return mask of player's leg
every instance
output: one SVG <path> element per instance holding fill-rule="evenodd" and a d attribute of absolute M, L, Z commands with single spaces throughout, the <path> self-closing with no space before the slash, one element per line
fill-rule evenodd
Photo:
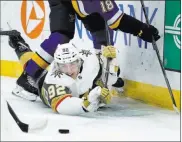
<path fill-rule="evenodd" d="M 85 27 L 89 32 L 90 30 L 91 36 L 92 34 L 94 48 L 100 52 L 101 48 L 102 45 L 106 46 L 107 44 L 106 34 L 105 27 L 105 22 L 102 16 L 98 13 L 94 13 L 89 15 L 84 18 L 80 18 L 82 21 Z M 110 33 L 110 37 L 111 45 L 113 45 L 114 44 L 113 39 L 113 30 L 110 29 L 109 31 Z"/>
<path fill-rule="evenodd" d="M 50 27 L 51 33 L 48 39 L 44 40 L 41 46 L 27 63 L 24 71 L 18 79 L 17 82 L 17 87 L 18 87 L 20 91 L 16 91 L 15 94 L 22 97 L 24 95 L 20 95 L 20 92 L 25 92 L 29 94 L 38 94 L 37 84 L 37 80 L 45 69 L 46 69 L 53 60 L 53 56 L 58 44 L 63 44 L 69 42 L 69 40 L 73 38 L 75 26 L 74 11 L 70 3 L 54 0 L 50 0 L 49 3 L 51 11 L 50 14 Z"/>
<path fill-rule="evenodd" d="M 75 26 L 74 12 L 71 6 L 72 5 L 67 2 L 64 2 L 56 0 L 49 0 L 50 12 L 49 18 L 51 34 L 50 34 L 49 38 L 44 40 L 42 44 L 41 42 L 41 48 L 38 48 L 40 49 L 36 51 L 36 55 L 29 61 L 27 66 L 26 67 L 26 71 L 31 77 L 36 78 L 42 73 L 44 69 L 46 69 L 49 64 L 53 61 L 53 56 L 58 44 L 62 44 L 67 43 L 72 39 L 74 34 Z"/>
<path fill-rule="evenodd" d="M 30 48 L 29 46 L 25 41 L 21 35 L 21 34 L 18 36 L 9 36 L 9 45 L 14 49 L 17 56 L 19 60 L 23 67 L 25 67 L 27 62 L 31 59 L 34 54 L 34 53 Z M 32 86 L 30 80 L 26 80 L 28 81 L 23 83 L 25 83 L 24 88 L 26 88 L 26 89 L 31 91 L 33 93 L 30 93 L 26 94 L 25 92 L 24 96 L 21 92 L 23 92 L 23 87 L 20 87 L 19 84 L 21 84 L 22 79 L 20 76 L 19 78 L 16 83 L 17 83 L 17 87 L 12 91 L 13 94 L 21 97 L 23 96 L 23 97 L 33 101 L 34 99 L 35 101 L 37 93 L 37 89 L 33 84 Z"/>

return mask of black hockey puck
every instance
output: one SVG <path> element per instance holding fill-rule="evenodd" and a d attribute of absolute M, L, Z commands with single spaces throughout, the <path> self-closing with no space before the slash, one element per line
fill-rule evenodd
<path fill-rule="evenodd" d="M 59 129 L 58 131 L 60 132 L 58 133 L 67 134 L 69 133 L 69 129 Z"/>

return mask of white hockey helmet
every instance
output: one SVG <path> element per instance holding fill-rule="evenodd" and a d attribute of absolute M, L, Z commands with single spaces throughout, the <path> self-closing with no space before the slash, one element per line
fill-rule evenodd
<path fill-rule="evenodd" d="M 59 45 L 56 50 L 54 56 L 55 63 L 54 65 L 56 70 L 58 70 L 72 77 L 72 78 L 76 78 L 80 70 L 80 68 L 82 64 L 81 58 L 80 58 L 78 49 L 72 44 L 70 43 L 67 44 Z"/>
<path fill-rule="evenodd" d="M 79 59 L 80 59 L 78 50 L 72 43 L 68 43 L 66 44 L 58 45 L 58 46 L 54 54 L 54 58 L 55 62 L 62 64 L 70 63 L 75 61 Z"/>

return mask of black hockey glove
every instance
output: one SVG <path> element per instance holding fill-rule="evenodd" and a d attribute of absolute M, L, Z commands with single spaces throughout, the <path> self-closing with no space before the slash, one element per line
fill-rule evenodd
<path fill-rule="evenodd" d="M 28 48 L 29 50 L 29 46 L 22 37 L 21 34 L 18 36 L 11 36 L 13 35 L 9 36 L 9 44 L 12 48 L 17 49 L 18 47 L 18 49 L 22 48 L 23 49 L 27 49 Z"/>
<path fill-rule="evenodd" d="M 139 37 L 145 41 L 150 42 L 152 42 L 152 36 L 153 36 L 155 41 L 156 41 L 160 38 L 158 30 L 153 26 L 151 25 L 148 26 L 148 25 L 140 21 L 133 17 L 126 14 L 123 14 L 121 21 L 118 27 L 121 31 L 132 34 Z"/>
<path fill-rule="evenodd" d="M 144 41 L 151 42 L 152 42 L 152 36 L 153 36 L 155 41 L 158 41 L 156 40 L 160 39 L 159 32 L 158 31 L 154 26 L 150 25 L 148 26 L 147 24 L 143 23 L 143 25 L 140 31 L 137 36 L 144 40 Z"/>
<path fill-rule="evenodd" d="M 14 50 L 15 48 L 15 50 L 16 53 L 19 59 L 21 56 L 22 55 L 26 52 L 31 52 L 31 50 L 29 46 L 22 37 L 21 34 L 17 36 L 10 35 L 12 36 L 9 36 L 9 44 Z"/>

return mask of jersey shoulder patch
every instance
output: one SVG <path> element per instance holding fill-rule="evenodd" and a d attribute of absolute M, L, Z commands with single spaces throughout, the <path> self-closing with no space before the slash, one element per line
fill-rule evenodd
<path fill-rule="evenodd" d="M 64 74 L 60 71 L 56 71 L 58 70 L 55 71 L 50 73 L 50 77 L 51 76 L 55 78 L 61 78 L 63 75 Z"/>
<path fill-rule="evenodd" d="M 92 55 L 92 52 L 89 50 L 82 49 L 82 51 L 81 49 L 79 53 L 82 55 L 85 55 L 87 57 L 90 55 Z"/>

